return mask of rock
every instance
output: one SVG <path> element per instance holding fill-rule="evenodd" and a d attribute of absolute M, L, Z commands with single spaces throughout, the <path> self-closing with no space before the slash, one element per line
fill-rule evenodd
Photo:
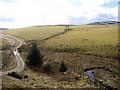
<path fill-rule="evenodd" d="M 69 73 L 67 72 L 63 72 L 63 75 L 67 75 Z"/>

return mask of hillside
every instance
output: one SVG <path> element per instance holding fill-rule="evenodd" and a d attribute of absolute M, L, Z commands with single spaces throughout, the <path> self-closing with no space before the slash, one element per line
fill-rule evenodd
<path fill-rule="evenodd" d="M 118 47 L 118 25 L 116 24 L 110 24 L 108 25 L 87 25 L 69 26 L 67 32 L 54 37 L 51 36 L 53 36 L 64 31 L 66 27 L 60 26 L 46 26 L 40 27 L 42 26 L 24 28 L 20 29 L 15 29 L 3 31 L 4 34 L 9 34 L 17 36 L 22 38 L 26 40 L 26 42 L 30 42 L 34 40 L 36 42 L 37 42 L 39 48 L 44 56 L 44 63 L 46 64 L 50 64 L 53 68 L 51 72 L 49 73 L 44 73 L 40 66 L 34 67 L 30 66 L 26 64 L 25 70 L 20 74 L 23 75 L 28 75 L 28 81 L 24 80 L 25 79 L 19 80 L 12 77 L 6 76 L 3 79 L 3 87 L 7 87 L 9 86 L 11 88 L 15 87 L 22 88 L 20 87 L 29 88 L 80 88 L 95 88 L 100 86 L 93 83 L 91 85 L 89 80 L 88 77 L 84 71 L 86 68 L 101 67 L 108 68 L 108 71 L 107 71 L 103 69 L 93 70 L 95 71 L 95 75 L 98 80 L 102 80 L 105 84 L 109 83 L 112 87 L 117 87 L 118 83 L 118 81 L 117 83 L 118 77 L 115 73 L 119 72 L 118 71 L 118 63 L 117 59 Z M 25 43 L 27 44 L 23 46 L 22 45 L 20 54 L 25 61 L 26 63 L 27 56 L 30 46 L 31 43 Z M 64 73 L 59 72 L 59 67 L 61 63 L 62 60 L 68 67 L 68 71 Z M 80 77 L 76 79 L 76 78 L 79 74 L 81 76 Z M 44 38 L 53 37 L 46 40 Z M 45 40 L 42 44 L 41 40 Z"/>
<path fill-rule="evenodd" d="M 8 30 L 8 28 L 0 28 L 0 30 Z"/>
<path fill-rule="evenodd" d="M 95 22 L 87 24 L 89 25 L 101 25 L 114 24 L 119 24 L 120 22 L 118 21 L 103 21 L 101 22 Z"/>
<path fill-rule="evenodd" d="M 62 26 L 34 26 L 32 27 L 23 28 L 17 29 L 13 29 L 0 31 L 1 33 L 6 34 L 14 35 L 22 38 L 26 40 L 40 40 L 52 35 L 57 33 L 60 32 L 64 31 L 64 27 Z"/>
<path fill-rule="evenodd" d="M 111 25 L 89 25 L 75 26 L 71 26 L 69 27 L 70 31 L 65 34 L 61 36 L 56 37 L 52 39 L 48 40 L 44 43 L 43 44 L 44 47 L 49 48 L 56 49 L 56 48 L 60 51 L 70 51 L 70 49 L 73 53 L 73 51 L 78 52 L 76 51 L 84 52 L 88 54 L 92 54 L 104 56 L 108 56 L 112 57 L 110 56 L 116 57 L 118 46 L 118 26 L 117 24 L 113 24 Z"/>

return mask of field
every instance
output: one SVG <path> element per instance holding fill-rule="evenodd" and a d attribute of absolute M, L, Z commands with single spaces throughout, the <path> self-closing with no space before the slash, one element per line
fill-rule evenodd
<path fill-rule="evenodd" d="M 40 40 L 45 38 L 51 35 L 55 34 L 59 32 L 61 32 L 65 29 L 64 28 L 63 26 L 37 26 L 35 27 L 36 26 L 32 27 L 24 28 L 16 29 L 4 30 L 0 33 L 7 34 L 18 36 L 26 40 Z"/>
<path fill-rule="evenodd" d="M 118 45 L 118 26 L 117 24 L 114 24 L 110 25 L 89 25 L 73 26 L 69 26 L 69 32 L 68 32 L 63 35 L 52 38 L 46 41 L 42 44 L 42 47 L 56 49 L 67 51 L 67 50 L 69 51 L 71 50 L 77 52 L 75 51 L 80 51 L 89 54 L 93 54 L 102 56 L 117 57 Z M 62 26 L 35 26 L 37 27 L 32 27 L 17 29 L 6 30 L 2 31 L 2 33 L 7 34 L 9 34 L 17 36 L 22 38 L 26 40 L 37 40 L 37 42 L 41 47 L 41 43 L 39 43 L 39 41 L 50 36 L 63 31 L 66 28 Z"/>
<path fill-rule="evenodd" d="M 112 72 L 116 73 L 118 72 L 118 63 L 117 59 L 118 55 L 118 25 L 116 24 L 112 24 L 110 25 L 87 25 L 73 26 L 69 26 L 69 30 L 65 33 L 62 35 L 56 36 L 47 40 L 46 40 L 42 43 L 41 44 L 41 40 L 60 32 L 64 31 L 65 27 L 61 26 L 50 26 L 38 27 L 40 26 L 19 29 L 15 29 L 3 31 L 4 32 L 1 33 L 14 35 L 22 38 L 29 42 L 33 41 L 33 40 L 37 42 L 39 48 L 44 56 L 44 63 L 49 63 L 53 68 L 52 72 L 48 74 L 42 72 L 41 68 L 39 66 L 37 67 L 31 67 L 26 65 L 25 70 L 20 74 L 27 75 L 28 75 L 29 79 L 28 81 L 21 80 L 17 80 L 14 78 L 8 76 L 3 78 L 3 86 L 6 87 L 15 87 L 40 88 L 77 88 L 75 87 L 80 88 L 98 87 L 93 84 L 91 86 L 90 83 L 85 72 L 84 73 L 84 69 L 94 67 L 101 67 L 109 68 L 109 69 L 114 72 L 105 71 L 107 70 L 95 70 L 95 74 L 98 79 L 110 84 L 111 85 L 115 87 L 117 87 L 118 82 L 117 81 L 118 77 L 117 75 Z M 68 71 L 64 74 L 63 74 L 58 71 L 61 61 L 64 61 L 68 68 Z M 21 54 L 25 61 L 26 61 L 26 56 L 29 49 L 30 45 L 27 43 L 23 48 L 21 51 Z M 74 78 L 78 75 L 79 75 L 83 76 L 77 80 Z M 13 82 L 14 83 L 9 83 L 9 81 Z"/>
<path fill-rule="evenodd" d="M 44 43 L 43 44 L 44 47 L 56 49 L 56 48 L 60 50 L 69 51 L 71 50 L 76 51 L 82 51 L 86 53 L 104 56 L 116 57 L 117 56 L 118 46 L 118 26 L 117 24 L 115 25 L 90 25 L 74 26 L 70 26 L 69 29 L 70 29 L 69 32 L 61 36 L 59 36 L 55 38 L 50 39 L 48 40 Z"/>
<path fill-rule="evenodd" d="M 75 26 L 70 26 L 69 29 L 70 29 L 69 32 L 61 36 L 59 36 L 50 40 L 46 41 L 49 42 L 46 44 L 50 44 L 47 46 L 51 45 L 50 47 L 54 46 L 62 48 L 62 47 L 65 48 L 79 48 L 83 46 L 83 47 L 86 46 L 95 46 L 110 45 L 114 45 L 114 46 L 118 44 L 118 29 L 117 31 L 118 27 L 117 24 L 115 25 L 91 25 Z M 63 46 L 60 46 L 61 45 Z"/>
<path fill-rule="evenodd" d="M 9 44 L 8 40 L 7 40 L 3 38 L 1 38 L 0 43 L 2 45 Z"/>

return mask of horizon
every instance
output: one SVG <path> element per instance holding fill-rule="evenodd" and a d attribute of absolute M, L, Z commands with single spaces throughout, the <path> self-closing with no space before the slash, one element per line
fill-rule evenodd
<path fill-rule="evenodd" d="M 28 28 L 28 27 L 41 27 L 41 26 L 67 26 L 67 25 L 70 25 L 71 26 L 74 25 L 74 26 L 80 26 L 80 25 L 88 25 L 93 23 L 96 23 L 99 22 L 99 21 L 95 21 L 95 22 L 86 23 L 86 24 L 53 24 L 53 25 L 50 25 L 48 24 L 48 25 L 32 25 L 32 26 L 25 26 L 25 27 L 14 27 L 14 28 L 5 28 L 5 27 L 2 28 L 2 27 L 0 27 L 0 30 L 19 29 L 19 28 Z M 100 22 L 109 22 L 109 21 L 100 21 Z M 120 21 L 116 20 L 115 22 L 119 22 L 120 23 Z M 110 22 L 111 22 L 111 21 Z"/>
<path fill-rule="evenodd" d="M 79 25 L 86 24 L 94 22 L 111 21 L 118 21 L 118 5 L 119 0 L 80 0 L 58 0 L 60 1 L 54 0 L 50 0 L 52 1 L 47 0 L 41 1 L 43 0 L 0 0 L 0 12 L 3 12 L 1 13 L 0 14 L 0 28 L 21 28 L 25 27 L 34 26 L 53 25 L 57 25 L 64 24 L 69 25 L 67 24 Z"/>

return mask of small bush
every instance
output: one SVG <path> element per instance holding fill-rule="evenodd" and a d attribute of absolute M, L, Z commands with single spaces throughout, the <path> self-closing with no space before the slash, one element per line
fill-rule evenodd
<path fill-rule="evenodd" d="M 9 75 L 7 76 L 11 76 L 18 79 L 22 79 L 22 76 L 16 73 L 17 72 L 12 72 L 7 74 Z"/>
<path fill-rule="evenodd" d="M 79 77 L 77 76 L 75 76 L 75 80 L 79 80 Z"/>
<path fill-rule="evenodd" d="M 62 61 L 61 65 L 59 69 L 60 72 L 66 72 L 68 69 L 66 65 L 65 65 L 63 61 Z"/>
<path fill-rule="evenodd" d="M 52 70 L 52 66 L 48 64 L 47 64 L 43 66 L 43 71 L 46 72 L 50 72 Z"/>

